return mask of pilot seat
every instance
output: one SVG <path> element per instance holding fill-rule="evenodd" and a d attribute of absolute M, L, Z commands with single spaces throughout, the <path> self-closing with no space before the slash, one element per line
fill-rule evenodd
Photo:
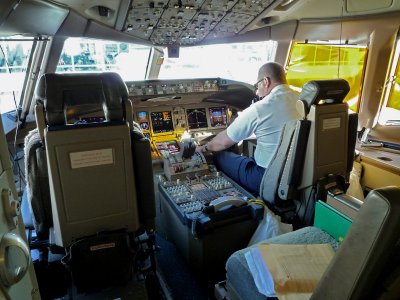
<path fill-rule="evenodd" d="M 290 121 L 285 125 L 278 148 L 262 179 L 260 187 L 260 196 L 271 210 L 283 218 L 283 222 L 292 223 L 296 229 L 311 225 L 313 221 L 314 208 L 316 199 L 326 201 L 327 191 L 323 189 L 325 182 L 329 182 L 332 187 L 336 187 L 338 192 L 345 193 L 347 188 L 347 183 L 353 163 L 358 119 L 358 115 L 354 113 L 349 114 L 347 104 L 342 102 L 350 89 L 346 80 L 337 79 L 333 80 L 317 80 L 306 83 L 303 87 L 296 106 L 302 116 L 301 120 Z"/>
<path fill-rule="evenodd" d="M 349 90 L 349 86 L 345 80 L 319 80 L 308 82 L 303 88 L 298 100 L 298 109 L 302 113 L 304 120 L 294 122 L 306 122 L 309 132 L 307 140 L 307 133 L 301 138 L 295 134 L 288 147 L 282 142 L 271 164 L 266 172 L 260 188 L 261 197 L 267 202 L 270 208 L 282 216 L 284 220 L 293 222 L 295 228 L 302 229 L 265 240 L 270 243 L 291 244 L 301 244 L 330 243 L 334 249 L 338 249 L 338 241 L 323 230 L 315 227 L 306 227 L 313 224 L 316 200 L 321 200 L 325 202 L 329 199 L 339 197 L 344 199 L 347 187 L 346 183 L 353 164 L 357 124 L 357 114 L 348 114 L 348 105 L 342 102 Z M 247 283 L 255 284 L 250 272 L 244 270 L 248 266 L 243 257 L 248 248 L 237 252 L 228 259 L 226 266 L 228 295 L 228 299 L 267 299 L 251 287 Z M 282 141 L 286 140 L 285 136 L 290 128 L 290 124 L 286 125 L 282 137 Z M 281 174 L 280 178 L 272 178 L 273 173 Z M 299 155 L 304 158 L 299 160 Z"/>
<path fill-rule="evenodd" d="M 72 277 L 79 291 L 86 291 L 124 283 L 132 279 L 136 256 L 141 251 L 147 251 L 154 248 L 155 200 L 150 145 L 133 121 L 132 110 L 126 86 L 118 74 L 112 73 L 93 73 L 91 74 L 46 74 L 41 77 L 36 91 L 37 105 L 35 109 L 38 131 L 32 134 L 34 140 L 40 140 L 41 144 L 37 147 L 31 146 L 26 152 L 31 155 L 27 159 L 29 163 L 27 167 L 28 187 L 31 191 L 28 196 L 37 229 L 41 236 L 49 236 L 49 243 L 66 249 L 66 255 L 62 261 L 71 268 Z M 50 191 L 50 197 L 42 197 L 31 192 L 40 190 L 44 195 Z M 32 171 L 43 174 L 38 179 Z M 49 182 L 36 182 L 45 180 L 48 173 Z M 81 116 L 76 118 L 71 122 L 71 116 Z"/>

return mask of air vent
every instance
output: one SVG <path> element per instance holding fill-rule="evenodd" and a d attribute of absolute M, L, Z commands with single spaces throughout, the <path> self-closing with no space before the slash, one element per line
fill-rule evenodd
<path fill-rule="evenodd" d="M 261 20 L 257 22 L 256 26 L 259 27 L 263 27 L 265 26 L 274 24 L 280 21 L 280 17 L 276 16 L 271 16 L 263 18 Z"/>

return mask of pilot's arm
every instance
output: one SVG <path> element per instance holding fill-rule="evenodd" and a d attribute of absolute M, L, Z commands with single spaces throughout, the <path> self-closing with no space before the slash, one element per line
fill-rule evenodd
<path fill-rule="evenodd" d="M 235 144 L 235 142 L 231 139 L 229 137 L 226 129 L 219 133 L 210 141 L 204 145 L 202 146 L 197 146 L 196 149 L 197 152 L 209 152 L 207 151 L 215 152 L 227 149 L 228 148 Z"/>
<path fill-rule="evenodd" d="M 257 120 L 257 112 L 253 105 L 241 112 L 237 118 L 230 124 L 228 128 L 224 130 L 219 133 L 209 142 L 203 146 L 197 147 L 195 151 L 202 152 L 206 152 L 208 151 L 215 152 L 227 149 L 228 148 L 253 134 L 258 123 Z"/>

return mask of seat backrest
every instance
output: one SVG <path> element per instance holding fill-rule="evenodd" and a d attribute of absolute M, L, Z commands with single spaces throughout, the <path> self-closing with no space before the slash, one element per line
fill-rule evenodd
<path fill-rule="evenodd" d="M 40 80 L 36 93 L 39 100 L 43 102 L 42 108 L 36 109 L 39 131 L 43 136 L 46 148 L 49 175 L 51 202 L 56 245 L 67 246 L 76 239 L 101 232 L 123 229 L 133 232 L 139 228 L 139 218 L 131 144 L 132 114 L 129 108 L 128 94 L 125 84 L 116 73 L 97 73 L 95 74 L 44 74 Z M 86 103 L 99 103 L 103 108 L 106 122 L 83 124 L 67 124 L 67 108 Z"/>
<path fill-rule="evenodd" d="M 147 231 L 154 231 L 155 229 L 156 205 L 155 195 L 154 176 L 152 166 L 151 146 L 149 140 L 143 134 L 141 129 L 138 124 L 134 123 L 134 125 L 131 134 L 133 161 L 137 193 L 139 217 L 140 222 Z"/>
<path fill-rule="evenodd" d="M 284 216 L 286 211 L 294 210 L 292 199 L 293 199 L 293 190 L 298 183 L 300 172 L 304 158 L 304 150 L 307 142 L 310 124 L 308 120 L 294 120 L 285 124 L 281 136 L 277 150 L 270 164 L 266 170 L 263 176 L 260 187 L 260 195 L 263 200 L 267 202 L 272 209 L 286 219 L 290 218 L 290 216 Z"/>
<path fill-rule="evenodd" d="M 304 215 L 306 205 L 300 205 L 305 200 L 300 199 L 299 191 L 312 187 L 317 179 L 328 174 L 347 174 L 348 157 L 347 146 L 349 138 L 348 133 L 348 105 L 342 102 L 350 89 L 346 80 L 338 79 L 336 80 L 325 80 L 311 81 L 305 84 L 299 97 L 297 107 L 304 120 L 289 122 L 285 125 L 277 151 L 265 173 L 260 188 L 260 196 L 271 205 L 274 210 L 288 221 L 295 211 Z M 301 200 L 296 207 L 293 203 L 293 199 Z"/>
<path fill-rule="evenodd" d="M 348 104 L 342 102 L 350 89 L 348 83 L 342 79 L 336 79 L 334 80 L 321 80 L 311 81 L 304 85 L 299 97 L 302 104 L 303 116 L 311 122 L 309 138 L 307 144 L 304 165 L 298 189 L 301 193 L 298 205 L 298 218 L 300 227 L 312 225 L 314 213 L 315 201 L 320 200 L 326 201 L 326 188 L 328 184 L 339 187 L 342 192 L 346 192 L 347 187 L 345 182 L 349 177 L 353 162 L 358 118 L 357 114 L 349 114 Z M 317 182 L 324 182 L 324 179 L 326 183 L 320 184 Z"/>
<path fill-rule="evenodd" d="M 345 238 L 318 284 L 311 299 L 397 299 L 399 290 L 400 274 L 400 187 L 387 187 L 372 191 L 367 197 Z"/>
<path fill-rule="evenodd" d="M 25 226 L 32 221 L 37 237 L 41 240 L 48 239 L 49 235 L 49 229 L 53 226 L 50 195 L 48 174 L 47 165 L 46 151 L 44 147 L 42 139 L 40 138 L 39 131 L 36 129 L 33 130 L 26 136 L 24 146 L 24 160 L 25 166 L 26 188 L 25 194 L 27 203 L 23 202 L 24 206 L 29 204 L 29 209 L 28 213 L 24 215 L 24 220 Z"/>
<path fill-rule="evenodd" d="M 334 80 L 321 80 L 311 81 L 304 85 L 299 97 L 301 102 L 305 103 L 304 108 L 304 116 L 311 122 L 310 135 L 308 140 L 302 179 L 299 188 L 302 189 L 309 187 L 315 184 L 316 180 L 330 174 L 342 175 L 345 176 L 347 172 L 348 156 L 348 124 L 349 122 L 348 105 L 342 102 L 350 89 L 347 81 L 340 79 Z"/>

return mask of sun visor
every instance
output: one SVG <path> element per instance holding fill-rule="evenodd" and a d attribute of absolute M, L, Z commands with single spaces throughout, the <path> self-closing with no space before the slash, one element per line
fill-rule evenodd
<path fill-rule="evenodd" d="M 4 35 L 21 34 L 33 34 L 54 35 L 57 31 L 69 13 L 69 9 L 50 3 L 42 1 L 22 1 L 17 6 L 13 6 L 5 18 L 0 27 L 0 33 Z"/>

